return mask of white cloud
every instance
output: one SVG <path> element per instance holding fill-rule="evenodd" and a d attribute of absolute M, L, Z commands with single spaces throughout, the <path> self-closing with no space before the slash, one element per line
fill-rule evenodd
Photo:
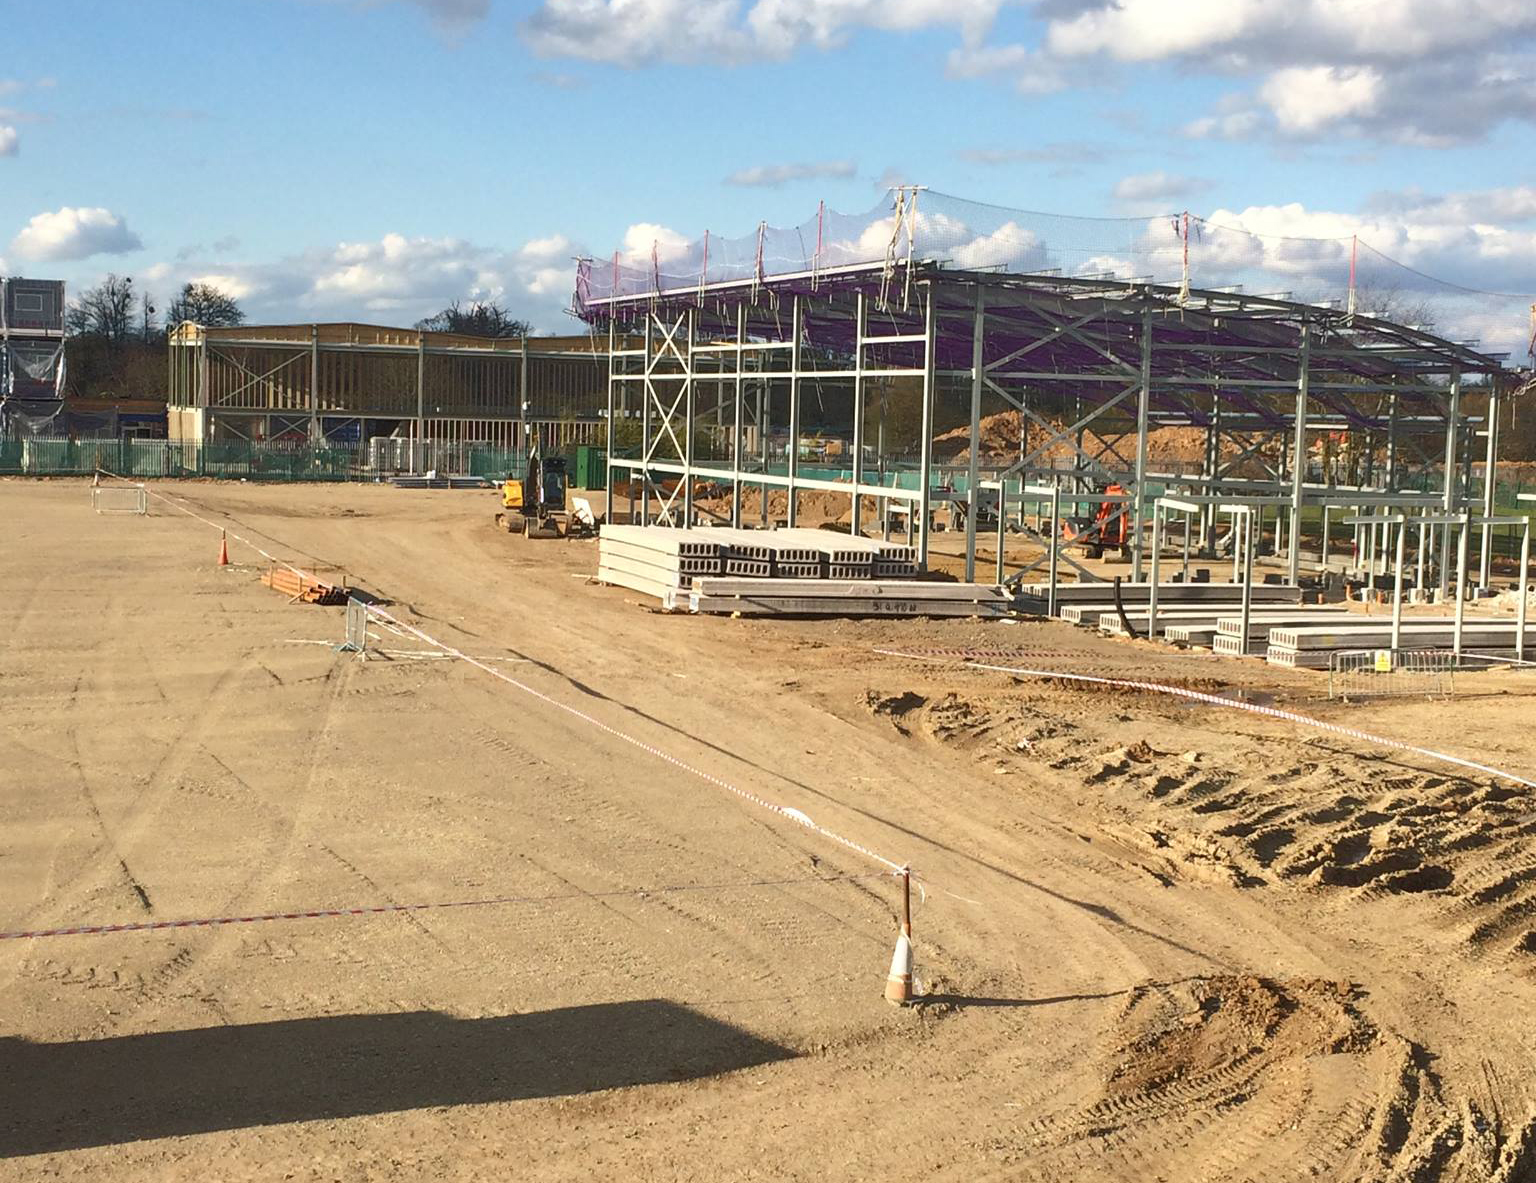
<path fill-rule="evenodd" d="M 1136 174 L 1124 177 L 1113 186 L 1112 195 L 1118 202 L 1146 202 L 1170 200 L 1184 198 L 1211 188 L 1211 181 L 1202 178 L 1179 175 L 1159 170 L 1141 174 Z"/>
<path fill-rule="evenodd" d="M 848 179 L 856 176 L 856 165 L 850 161 L 805 162 L 755 166 L 733 172 L 724 179 L 726 184 L 748 187 L 772 187 L 799 180 L 816 179 Z"/>
<path fill-rule="evenodd" d="M 1285 68 L 1272 73 L 1259 88 L 1258 96 L 1270 109 L 1281 132 L 1311 134 L 1343 120 L 1370 116 L 1376 113 L 1383 98 L 1384 82 L 1381 72 L 1371 67 L 1306 66 Z"/>
<path fill-rule="evenodd" d="M 1245 138 L 1267 130 L 1290 137 L 1359 136 L 1436 147 L 1478 138 L 1505 120 L 1536 121 L 1536 4 L 1524 0 L 1198 0 L 1041 0 L 1036 12 L 1046 20 L 1039 46 L 979 44 L 951 52 L 950 72 L 959 75 L 997 74 L 1027 89 L 1088 75 L 1101 84 L 1107 66 L 1172 62 L 1194 72 L 1254 79 L 1253 90 L 1186 124 L 1186 135 L 1204 138 Z"/>
<path fill-rule="evenodd" d="M 122 254 L 142 249 L 142 243 L 123 218 L 104 208 L 64 207 L 56 211 L 36 214 L 12 241 L 11 250 L 20 257 L 38 261 L 66 261 L 83 259 L 96 254 Z"/>
<path fill-rule="evenodd" d="M 982 39 L 1006 0 L 807 0 L 751 0 L 743 12 L 743 0 L 544 0 L 522 26 L 522 37 L 538 55 L 553 58 L 574 58 L 636 67 L 662 62 L 710 62 L 727 65 L 755 58 L 783 59 L 806 47 L 824 50 L 842 45 L 859 29 L 910 31 L 947 27 L 957 29 L 968 43 Z"/>
<path fill-rule="evenodd" d="M 679 232 L 655 223 L 635 223 L 628 227 L 624 236 L 620 263 L 633 266 L 643 264 L 649 267 L 653 254 L 661 262 L 675 261 L 687 257 L 692 247 L 691 240 Z"/>
<path fill-rule="evenodd" d="M 559 233 L 533 238 L 510 250 L 454 238 L 414 237 L 392 233 L 375 240 L 353 240 L 268 262 L 190 257 L 154 264 L 142 272 L 161 291 L 175 291 L 188 282 L 207 282 L 240 300 L 250 320 L 287 322 L 314 319 L 353 319 L 408 325 L 458 300 L 494 299 L 541 330 L 567 330 L 569 323 L 562 313 L 573 290 L 579 246 Z M 659 235 L 671 242 L 683 239 L 662 227 L 631 227 L 632 238 L 645 238 L 644 256 L 648 266 L 651 239 Z"/>
<path fill-rule="evenodd" d="M 1186 124 L 1183 133 L 1191 138 L 1246 139 L 1255 133 L 1261 125 L 1261 117 L 1254 110 L 1240 110 L 1224 114 L 1200 117 Z"/>
<path fill-rule="evenodd" d="M 19 151 L 19 135 L 16 129 L 8 125 L 0 124 L 0 157 L 17 155 Z"/>

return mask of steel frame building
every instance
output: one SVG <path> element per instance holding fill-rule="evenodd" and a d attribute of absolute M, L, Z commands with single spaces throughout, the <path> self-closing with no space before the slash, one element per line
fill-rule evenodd
<path fill-rule="evenodd" d="M 512 449 L 538 437 L 547 445 L 592 441 L 599 437 L 607 371 L 606 358 L 589 337 L 494 339 L 347 323 L 207 328 L 188 322 L 169 332 L 168 422 L 170 439 L 186 441 L 293 438 L 315 443 L 389 437 L 410 441 L 412 457 L 421 445 L 485 444 Z"/>
<path fill-rule="evenodd" d="M 967 576 L 974 578 L 981 512 L 1038 536 L 1048 557 L 1005 573 L 999 545 L 998 579 L 1017 581 L 1040 566 L 1069 563 L 1056 524 L 1040 529 L 1041 504 L 1099 503 L 1105 483 L 1124 483 L 1135 579 L 1145 574 L 1144 529 L 1159 495 L 1183 493 L 1208 498 L 1192 527 L 1207 553 L 1217 542 L 1219 499 L 1240 498 L 1269 520 L 1292 581 L 1304 568 L 1300 522 L 1306 509 L 1494 515 L 1498 407 L 1515 383 L 1502 358 L 1407 325 L 1286 299 L 1133 281 L 977 271 L 889 259 L 879 263 L 599 297 L 578 293 L 578 312 L 608 339 L 609 504 L 614 506 L 616 474 L 629 472 L 640 520 L 689 525 L 700 518 L 694 493 L 702 481 L 730 489 L 730 524 L 741 525 L 743 489 L 770 490 L 786 492 L 788 524 L 795 525 L 801 493 L 847 493 L 854 532 L 870 527 L 864 508 L 873 498 L 881 531 L 889 534 L 893 508 L 905 510 L 926 564 L 937 508 L 964 522 Z M 1346 488 L 1313 473 L 1311 450 L 1321 433 L 1339 433 L 1383 459 L 1365 482 Z M 1202 431 L 1205 457 L 1198 473 L 1157 472 L 1149 458 L 1148 433 L 1168 426 Z M 1001 466 L 980 461 L 980 426 L 986 414 L 1015 410 L 1023 426 L 1017 458 Z M 945 421 L 968 427 L 969 454 L 959 466 L 935 463 L 934 436 Z M 838 473 L 810 463 L 807 442 L 831 433 L 849 462 Z M 887 401 L 918 404 L 916 438 L 889 431 Z M 1463 402 L 1474 385 L 1488 395 L 1488 429 L 1481 442 Z M 1452 549 L 1451 526 L 1430 533 L 1430 557 L 1444 572 Z M 1483 527 L 1481 581 L 1490 579 L 1491 535 Z M 618 433 L 626 421 L 638 426 L 638 445 L 626 450 Z M 1481 490 L 1471 478 L 1476 452 L 1485 463 Z M 1428 492 L 1415 486 L 1427 472 L 1435 482 Z"/>

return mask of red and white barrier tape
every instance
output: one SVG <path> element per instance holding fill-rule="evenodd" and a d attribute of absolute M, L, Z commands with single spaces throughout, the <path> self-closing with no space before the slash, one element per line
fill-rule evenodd
<path fill-rule="evenodd" d="M 367 613 L 404 630 L 418 639 L 447 653 L 621 741 L 752 804 L 796 823 L 831 841 L 886 867 L 894 874 L 905 873 L 906 866 L 889 859 L 818 824 L 800 810 L 780 805 L 730 783 L 722 778 L 691 765 L 663 750 L 625 733 L 568 704 L 564 703 L 505 673 L 432 637 L 421 630 L 372 605 L 365 605 Z"/>
<path fill-rule="evenodd" d="M 504 673 L 488 664 L 432 637 L 428 634 L 374 605 L 365 605 L 368 615 L 404 631 L 450 656 L 460 659 L 490 675 L 600 730 L 714 786 L 729 792 L 750 803 L 791 821 L 888 869 L 891 874 L 905 874 L 908 865 L 891 860 L 816 823 L 802 811 L 772 802 L 691 765 L 667 752 L 633 737 Z M 157 492 L 145 485 L 146 492 L 213 528 L 228 529 L 178 504 L 179 499 Z M 283 562 L 264 549 L 237 534 L 231 536 L 274 562 Z M 289 569 L 301 575 L 309 574 L 288 564 Z"/>
<path fill-rule="evenodd" d="M 964 664 L 972 668 L 1006 673 L 1022 677 L 1051 678 L 1168 695 L 1300 724 L 1374 745 L 1411 753 L 1469 770 L 1493 776 L 1526 787 L 1536 789 L 1536 781 L 1501 769 L 1448 754 L 1316 719 L 1295 712 L 1244 702 L 1164 684 L 1070 673 L 1058 670 L 1048 670 L 1001 666 L 967 660 Z M 917 653 L 883 649 L 875 649 L 881 655 L 920 660 L 944 660 L 925 657 Z"/>
<path fill-rule="evenodd" d="M 813 876 L 778 880 L 762 880 L 700 885 L 672 885 L 652 888 L 587 892 L 581 891 L 542 896 L 505 896 L 465 900 L 326 909 L 311 909 L 251 915 L 77 926 L 15 931 L 0 931 L 0 941 L 83 935 L 99 935 L 258 923 L 289 920 L 352 917 L 451 909 L 560 902 L 587 899 L 635 898 L 682 893 L 772 888 L 812 883 L 823 884 L 887 877 L 885 871 L 861 875 Z"/>

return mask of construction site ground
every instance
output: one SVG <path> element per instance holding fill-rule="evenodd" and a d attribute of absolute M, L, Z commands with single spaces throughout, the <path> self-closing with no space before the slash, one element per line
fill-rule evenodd
<path fill-rule="evenodd" d="M 152 487 L 291 562 L 341 569 L 394 615 L 528 688 L 382 628 L 367 661 L 340 651 L 344 609 L 291 603 L 258 581 L 267 561 L 231 537 L 231 567 L 217 567 L 218 530 L 154 498 L 149 517 L 94 515 L 84 481 L 2 482 L 0 523 L 0 931 L 502 898 L 493 905 L 140 932 L 0 940 L 0 1176 L 9 1179 L 541 1179 L 1530 1180 L 1536 1173 L 1536 817 L 1529 788 L 1292 723 L 1145 692 L 964 668 L 955 653 L 989 653 L 993 664 L 1150 680 L 1286 708 L 1532 776 L 1536 678 L 1507 668 L 1458 678 L 1455 700 L 1329 704 L 1323 676 L 1103 638 L 1058 622 L 736 620 L 658 614 L 632 592 L 592 585 L 597 542 L 525 540 L 496 529 L 492 492 L 194 483 Z M 899 884 L 877 864 L 668 761 L 659 752 L 913 867 L 920 1005 L 897 1010 L 880 997 L 896 934 Z"/>

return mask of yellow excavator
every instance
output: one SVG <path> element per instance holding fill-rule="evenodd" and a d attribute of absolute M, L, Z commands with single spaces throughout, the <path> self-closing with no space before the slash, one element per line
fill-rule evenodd
<path fill-rule="evenodd" d="M 582 498 L 574 499 L 572 509 L 567 509 L 568 478 L 565 458 L 558 456 L 542 458 L 536 447 L 530 455 L 526 474 L 521 477 L 509 475 L 502 485 L 502 511 L 495 515 L 496 524 L 511 533 L 520 533 L 529 538 L 589 537 L 596 533 L 597 522 L 589 504 Z"/>

